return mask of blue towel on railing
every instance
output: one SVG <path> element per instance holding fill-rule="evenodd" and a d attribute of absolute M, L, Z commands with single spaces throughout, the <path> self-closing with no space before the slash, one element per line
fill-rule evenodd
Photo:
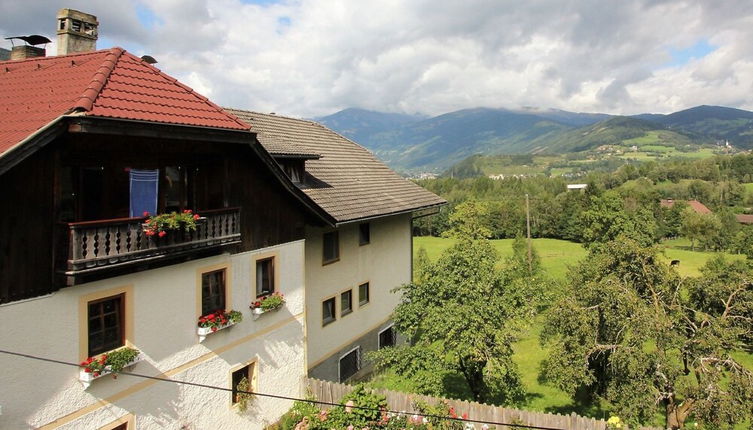
<path fill-rule="evenodd" d="M 142 217 L 145 211 L 152 215 L 156 214 L 157 210 L 158 187 L 159 177 L 159 170 L 142 170 L 130 169 L 130 217 Z"/>

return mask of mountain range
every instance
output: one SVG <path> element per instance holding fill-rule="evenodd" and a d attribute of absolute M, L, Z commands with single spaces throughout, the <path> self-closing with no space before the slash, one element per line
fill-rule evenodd
<path fill-rule="evenodd" d="M 753 112 L 720 106 L 700 106 L 669 114 L 642 114 L 630 116 L 619 116 L 600 113 L 581 113 L 556 110 L 475 108 L 456 111 L 433 117 L 387 113 L 351 108 L 315 120 L 369 149 L 393 168 L 403 171 L 439 171 L 475 154 L 559 154 L 575 152 L 592 151 L 605 145 L 616 145 L 630 141 L 638 141 L 678 147 L 700 146 L 725 141 L 740 149 L 753 149 Z"/>

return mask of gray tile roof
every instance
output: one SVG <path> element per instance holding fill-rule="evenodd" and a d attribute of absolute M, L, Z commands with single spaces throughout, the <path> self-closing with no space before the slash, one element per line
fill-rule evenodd
<path fill-rule="evenodd" d="M 446 204 L 445 200 L 395 173 L 366 149 L 318 123 L 311 121 L 233 109 L 225 109 L 251 125 L 251 131 L 257 132 L 260 143 L 271 153 L 292 148 L 306 154 L 320 154 L 321 158 L 306 161 L 307 179 L 301 188 L 312 200 L 340 223 L 416 210 Z"/>
<path fill-rule="evenodd" d="M 274 156 L 283 157 L 288 157 L 310 159 L 317 159 L 321 157 L 321 155 L 307 150 L 299 146 L 287 143 L 286 141 L 274 135 L 260 133 L 256 135 L 259 141 L 268 152 Z"/>

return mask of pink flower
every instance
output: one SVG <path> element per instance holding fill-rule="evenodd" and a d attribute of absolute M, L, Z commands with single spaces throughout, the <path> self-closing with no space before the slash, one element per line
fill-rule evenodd
<path fill-rule="evenodd" d="M 194 214 L 193 217 L 194 220 L 199 220 L 200 218 L 201 217 L 197 214 Z"/>

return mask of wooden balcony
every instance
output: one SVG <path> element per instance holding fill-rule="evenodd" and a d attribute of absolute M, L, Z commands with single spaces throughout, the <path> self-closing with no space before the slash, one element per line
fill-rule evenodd
<path fill-rule="evenodd" d="M 103 278 L 102 273 L 133 271 L 134 266 L 156 266 L 179 260 L 185 260 L 217 252 L 224 247 L 241 243 L 240 224 L 240 208 L 225 209 L 200 211 L 202 218 L 193 232 L 171 231 L 164 237 L 146 236 L 142 226 L 146 218 L 127 218 L 71 223 L 67 223 L 67 258 L 62 269 L 58 271 L 67 278 L 66 283 L 71 286 L 83 278 L 90 280 Z"/>

